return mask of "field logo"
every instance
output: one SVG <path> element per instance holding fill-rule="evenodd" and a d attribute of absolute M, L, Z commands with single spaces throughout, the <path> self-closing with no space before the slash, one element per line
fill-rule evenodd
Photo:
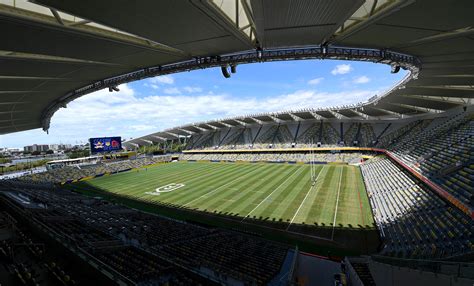
<path fill-rule="evenodd" d="M 156 188 L 157 189 L 153 192 L 147 192 L 144 194 L 155 195 L 160 195 L 160 193 L 165 193 L 170 192 L 183 187 L 186 185 L 181 183 L 180 184 L 174 183 L 172 183 L 170 184 Z"/>

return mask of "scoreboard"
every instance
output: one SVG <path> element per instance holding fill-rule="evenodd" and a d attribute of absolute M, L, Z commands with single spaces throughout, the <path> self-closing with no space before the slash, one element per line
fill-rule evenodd
<path fill-rule="evenodd" d="M 102 153 L 115 152 L 122 151 L 121 137 L 102 137 L 100 138 L 91 138 L 89 139 L 91 154 Z"/>

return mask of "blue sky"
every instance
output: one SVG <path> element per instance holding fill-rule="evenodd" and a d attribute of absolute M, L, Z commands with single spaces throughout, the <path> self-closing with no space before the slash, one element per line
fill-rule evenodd
<path fill-rule="evenodd" d="M 236 74 L 228 79 L 223 77 L 219 69 L 214 68 L 146 79 L 120 86 L 120 92 L 109 93 L 107 89 L 86 95 L 69 104 L 67 108 L 59 110 L 53 117 L 48 135 L 40 129 L 9 134 L 0 136 L 0 147 L 22 147 L 30 144 L 75 143 L 85 143 L 90 137 L 119 136 L 129 139 L 183 124 L 219 118 L 262 112 L 269 112 L 311 107 L 326 107 L 363 101 L 376 94 L 382 93 L 404 77 L 405 72 L 391 75 L 389 65 L 347 61 L 325 60 L 306 60 L 238 65 Z"/>

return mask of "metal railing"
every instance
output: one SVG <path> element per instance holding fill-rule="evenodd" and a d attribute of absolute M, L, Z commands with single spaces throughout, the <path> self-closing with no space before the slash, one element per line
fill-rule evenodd
<path fill-rule="evenodd" d="M 379 255 L 372 255 L 371 257 L 373 261 L 400 267 L 404 267 L 414 269 L 426 271 L 453 276 L 460 278 L 474 279 L 474 263 L 462 262 L 456 262 L 436 260 L 408 259 L 398 258 Z"/>

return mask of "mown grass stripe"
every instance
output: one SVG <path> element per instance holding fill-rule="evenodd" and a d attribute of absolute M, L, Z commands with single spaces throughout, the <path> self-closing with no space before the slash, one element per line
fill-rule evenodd
<path fill-rule="evenodd" d="M 183 181 L 186 185 L 186 187 L 182 188 L 177 192 L 173 192 L 169 193 L 165 196 L 161 197 L 160 200 L 174 203 L 179 204 L 183 201 L 187 201 L 191 197 L 197 196 L 201 192 L 206 191 L 208 187 L 220 183 L 228 178 L 233 178 L 238 175 L 238 171 L 250 169 L 252 167 L 246 167 L 240 168 L 236 165 L 227 165 L 227 168 L 222 168 L 223 172 L 219 170 L 211 173 L 206 173 L 194 176 L 188 180 Z"/>
<path fill-rule="evenodd" d="M 116 174 L 110 175 L 115 177 L 113 181 L 108 178 L 111 176 L 105 176 L 89 181 L 93 185 L 99 185 L 102 187 L 113 187 L 116 191 L 129 190 L 133 187 L 146 188 L 151 186 L 149 183 L 153 182 L 157 187 L 161 178 L 166 177 L 177 175 L 181 173 L 183 169 L 187 170 L 188 168 L 194 172 L 200 172 L 205 171 L 201 168 L 197 169 L 182 164 L 178 164 L 172 168 L 163 168 L 163 170 L 155 169 L 154 168 L 146 171 L 136 172 L 138 171 L 131 171 L 123 173 Z M 220 169 L 216 166 L 205 166 L 204 170 L 211 169 Z M 143 190 L 147 192 L 147 189 Z"/>
<path fill-rule="evenodd" d="M 227 181 L 236 179 L 243 173 L 249 170 L 253 170 L 256 166 L 247 166 L 241 167 L 237 166 L 225 174 L 211 174 L 207 177 L 196 177 L 191 181 L 196 182 L 192 184 L 188 184 L 188 187 L 184 190 L 169 198 L 165 198 L 168 199 L 174 203 L 182 205 L 187 202 L 208 192 L 209 192 L 209 189 L 214 189 L 226 184 Z"/>
<path fill-rule="evenodd" d="M 334 232 L 336 224 L 337 216 L 338 212 L 339 200 L 340 193 L 342 181 L 343 176 L 344 172 L 347 168 L 342 168 L 340 175 L 337 191 L 337 196 L 335 206 L 333 224 L 331 238 L 332 241 L 334 237 Z"/>
<path fill-rule="evenodd" d="M 276 208 L 280 201 L 279 200 L 280 195 L 288 188 L 294 189 L 298 187 L 298 178 L 301 174 L 289 181 L 286 188 L 282 188 L 276 192 L 271 200 L 267 200 L 261 207 L 254 212 L 252 217 L 262 217 L 269 218 L 272 211 Z M 254 202 L 259 202 L 263 200 L 267 195 L 270 192 L 279 185 L 283 183 L 286 178 L 285 176 L 279 176 L 275 181 L 261 189 L 262 193 L 257 193 L 254 197 Z M 256 205 L 250 205 L 246 204 L 239 210 L 244 214 L 249 212 Z M 303 168 L 303 173 L 307 171 L 306 166 L 295 166 L 295 168 Z"/>
<path fill-rule="evenodd" d="M 306 171 L 300 174 L 295 180 L 294 185 L 288 187 L 284 190 L 281 191 L 273 204 L 268 206 L 265 213 L 269 212 L 271 217 L 275 218 L 275 219 L 279 218 L 283 221 L 289 222 L 303 199 L 307 191 L 311 186 L 311 166 L 306 166 Z M 321 171 L 321 167 L 315 167 L 314 171 L 316 176 L 318 175 L 319 171 Z"/>
<path fill-rule="evenodd" d="M 243 178 L 241 177 L 246 177 L 249 175 L 255 173 L 253 172 L 260 170 L 257 168 L 254 169 L 248 172 L 241 176 L 240 175 L 240 174 L 235 178 L 228 182 L 222 185 L 211 191 L 207 192 L 200 196 L 184 204 L 183 205 L 183 206 L 187 206 L 197 201 L 214 193 L 220 190 L 226 186 L 230 184 L 231 184 L 237 180 Z"/>
<path fill-rule="evenodd" d="M 240 181 L 212 197 L 201 205 L 200 209 L 216 210 L 229 200 L 235 200 L 234 198 L 237 194 L 246 192 L 248 187 L 255 186 L 255 178 L 251 178 L 249 179 Z M 270 174 L 279 169 L 273 165 L 264 166 L 260 171 L 259 176 L 264 177 L 268 174 Z"/>
<path fill-rule="evenodd" d="M 305 196 L 301 202 L 294 215 L 289 223 L 289 224 L 286 229 L 287 230 L 289 229 L 292 223 L 293 223 L 301 208 L 304 204 L 308 196 L 312 191 L 315 188 L 317 188 L 317 186 L 316 184 L 312 184 Z M 316 177 L 315 182 L 318 182 L 318 180 L 322 172 L 322 170 L 321 169 Z M 323 168 L 324 170 L 324 167 Z"/>
<path fill-rule="evenodd" d="M 287 221 L 296 224 L 340 225 L 347 226 L 368 225 L 372 226 L 373 220 L 360 169 L 354 166 L 316 166 L 316 176 L 321 176 L 312 192 L 308 165 L 270 164 L 262 163 L 254 164 L 248 163 L 236 164 L 232 163 L 180 162 L 149 167 L 145 170 L 127 172 L 101 177 L 70 186 L 85 189 L 89 187 L 137 198 L 139 200 L 186 206 L 190 208 L 239 216 L 244 220 L 254 217 L 264 220 Z M 168 183 L 183 183 L 185 186 L 169 193 L 163 193 L 157 196 L 144 194 Z M 339 202 L 337 195 L 339 187 Z"/>
<path fill-rule="evenodd" d="M 300 172 L 304 169 L 302 168 L 298 168 L 300 169 L 297 169 L 290 175 L 276 188 L 270 193 L 254 208 L 246 215 L 244 217 L 242 220 L 243 221 L 248 217 L 264 202 L 275 192 L 281 188 L 284 184 L 296 174 L 299 172 Z"/>
<path fill-rule="evenodd" d="M 178 173 L 177 176 L 168 176 L 164 178 L 162 182 L 158 185 L 153 186 L 156 187 L 166 185 L 170 183 L 183 183 L 186 185 L 177 191 L 164 194 L 163 198 L 168 199 L 172 197 L 176 197 L 187 190 L 192 188 L 193 182 L 200 183 L 204 175 L 209 178 L 216 176 L 216 177 L 221 175 L 232 174 L 235 172 L 236 166 L 230 166 L 211 168 L 213 169 L 205 169 L 198 172 L 191 172 L 183 176 Z M 207 175 L 212 173 L 212 176 Z"/>
<path fill-rule="evenodd" d="M 253 188 L 241 193 L 236 197 L 236 201 L 230 204 L 226 204 L 223 209 L 225 211 L 239 213 L 247 207 L 257 205 L 263 195 L 267 194 L 270 190 L 275 188 L 280 181 L 282 177 L 291 172 L 295 169 L 295 166 L 288 165 L 287 169 L 279 168 L 269 176 L 262 179 L 256 179 L 257 183 Z"/>
<path fill-rule="evenodd" d="M 328 166 L 325 176 L 324 176 L 322 185 L 313 200 L 312 206 L 307 216 L 307 220 L 309 220 L 309 223 L 320 223 L 329 224 L 328 221 L 329 221 L 324 212 L 324 206 L 326 205 L 328 197 L 328 191 L 331 185 L 335 170 L 335 166 Z"/>
<path fill-rule="evenodd" d="M 154 191 L 157 187 L 171 183 L 172 183 L 175 176 L 164 176 L 160 173 L 157 177 L 153 174 L 147 177 L 147 180 L 138 180 L 148 175 L 137 176 L 137 184 L 131 185 L 126 181 L 120 180 L 123 178 L 116 179 L 116 184 L 113 188 L 113 191 L 117 193 L 122 193 L 128 195 L 135 195 L 138 197 L 143 197 L 144 193 L 150 191 Z M 195 173 L 188 175 L 195 177 L 196 173 L 203 174 L 209 171 L 219 170 L 217 172 L 226 172 L 227 168 L 223 168 L 215 167 L 211 166 L 211 168 L 199 169 L 199 171 Z M 176 170 L 176 177 L 180 176 L 181 172 L 180 170 Z M 159 180 L 166 180 L 164 182 Z"/>

